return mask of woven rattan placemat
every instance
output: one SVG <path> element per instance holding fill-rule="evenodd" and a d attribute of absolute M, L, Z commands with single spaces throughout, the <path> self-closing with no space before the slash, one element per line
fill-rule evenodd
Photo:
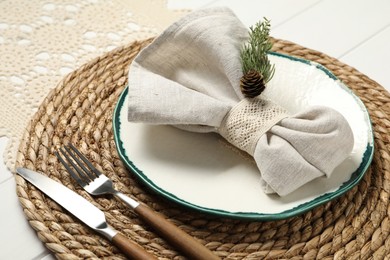
<path fill-rule="evenodd" d="M 79 193 L 105 212 L 109 223 L 152 253 L 163 259 L 181 258 L 180 254 L 146 225 L 129 209 L 112 197 L 92 197 L 74 183 L 53 154 L 64 143 L 71 141 L 116 183 L 116 187 L 126 194 L 136 198 L 158 211 L 181 228 L 198 239 L 222 258 L 233 259 L 251 258 L 256 259 L 362 259 L 370 258 L 383 259 L 389 253 L 390 245 L 389 201 L 390 181 L 390 104 L 390 95 L 381 86 L 356 70 L 326 55 L 286 41 L 275 40 L 274 50 L 280 52 L 318 62 L 330 70 L 346 84 L 362 99 L 369 111 L 375 133 L 375 152 L 373 162 L 360 184 L 341 197 L 306 213 L 289 219 L 271 222 L 242 221 L 235 219 L 223 219 L 195 212 L 162 199 L 142 185 L 125 167 L 119 158 L 113 137 L 112 124 L 113 111 L 119 96 L 126 85 L 128 66 L 140 50 L 151 42 L 146 39 L 115 50 L 86 64 L 66 77 L 46 98 L 26 129 L 18 152 L 16 165 L 40 171 Z M 60 259 L 95 258 L 123 258 L 122 254 L 105 239 L 92 231 L 16 174 L 17 194 L 29 222 L 45 245 Z"/>

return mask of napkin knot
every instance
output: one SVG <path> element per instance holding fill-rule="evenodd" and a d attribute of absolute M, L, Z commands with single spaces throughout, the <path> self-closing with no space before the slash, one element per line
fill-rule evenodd
<path fill-rule="evenodd" d="M 172 125 L 185 130 L 204 133 L 209 132 L 217 132 L 233 145 L 253 156 L 259 170 L 259 179 L 266 193 L 275 192 L 281 196 L 285 196 L 316 178 L 330 176 L 334 169 L 350 155 L 354 143 L 353 134 L 346 119 L 338 112 L 332 108 L 320 106 L 309 106 L 289 116 L 285 109 L 263 97 L 245 98 L 240 89 L 240 80 L 243 74 L 240 53 L 241 48 L 248 39 L 248 31 L 231 10 L 224 8 L 212 8 L 193 12 L 170 26 L 147 47 L 141 51 L 133 61 L 129 71 L 128 104 L 128 121 L 145 123 Z M 284 72 L 276 72 L 276 76 Z"/>
<path fill-rule="evenodd" d="M 280 106 L 266 99 L 254 98 L 252 99 L 244 99 L 237 103 L 225 116 L 218 130 L 220 135 L 232 144 L 253 156 L 259 138 L 281 120 L 289 116 L 286 110 Z"/>

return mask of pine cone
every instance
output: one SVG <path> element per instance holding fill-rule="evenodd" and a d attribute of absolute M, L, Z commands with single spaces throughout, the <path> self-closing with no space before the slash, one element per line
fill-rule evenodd
<path fill-rule="evenodd" d="M 241 77 L 240 83 L 241 91 L 245 97 L 249 98 L 253 98 L 261 94 L 265 89 L 265 82 L 263 77 L 262 74 L 255 70 L 251 70 Z"/>

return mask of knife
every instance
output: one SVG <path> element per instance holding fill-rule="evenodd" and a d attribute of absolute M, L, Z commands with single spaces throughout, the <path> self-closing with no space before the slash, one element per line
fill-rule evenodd
<path fill-rule="evenodd" d="M 39 189 L 88 226 L 108 239 L 115 245 L 128 257 L 132 259 L 157 259 L 140 246 L 107 224 L 104 213 L 88 201 L 70 189 L 46 176 L 31 170 L 24 168 L 17 168 L 16 170 L 18 174 Z"/>

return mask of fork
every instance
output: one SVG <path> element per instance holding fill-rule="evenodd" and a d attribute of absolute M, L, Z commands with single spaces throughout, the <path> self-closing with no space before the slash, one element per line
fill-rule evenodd
<path fill-rule="evenodd" d="M 192 259 L 220 259 L 206 247 L 194 238 L 166 219 L 160 214 L 156 212 L 146 205 L 135 200 L 127 196 L 114 188 L 113 182 L 106 176 L 93 166 L 91 162 L 73 145 L 71 144 L 59 149 L 60 152 L 55 152 L 56 156 L 64 166 L 74 180 L 91 195 L 96 195 L 111 194 L 123 201 L 126 205 L 130 207 L 148 224 L 152 227 L 162 236 L 173 245 L 177 247 L 181 251 Z"/>

